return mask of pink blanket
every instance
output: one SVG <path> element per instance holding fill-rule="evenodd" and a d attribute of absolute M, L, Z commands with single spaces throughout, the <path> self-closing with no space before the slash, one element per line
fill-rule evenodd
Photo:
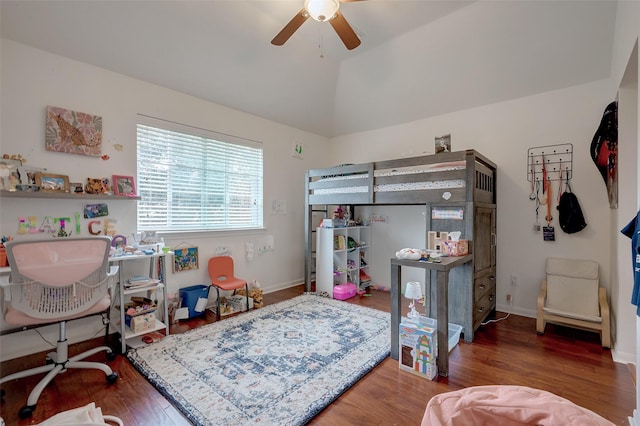
<path fill-rule="evenodd" d="M 522 425 L 569 426 L 614 425 L 612 423 L 591 411 L 577 405 L 568 400 L 548 392 L 521 386 L 495 385 L 497 386 L 478 386 L 436 395 L 429 401 L 422 422 L 422 426 L 445 426 L 490 425 L 511 426 Z"/>

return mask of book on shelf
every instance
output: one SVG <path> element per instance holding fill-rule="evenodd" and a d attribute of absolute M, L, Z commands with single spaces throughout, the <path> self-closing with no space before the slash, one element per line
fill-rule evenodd
<path fill-rule="evenodd" d="M 124 284 L 125 288 L 139 287 L 152 286 L 159 284 L 161 280 L 148 277 L 150 276 L 138 275 L 134 275 L 128 279 L 126 283 Z"/>

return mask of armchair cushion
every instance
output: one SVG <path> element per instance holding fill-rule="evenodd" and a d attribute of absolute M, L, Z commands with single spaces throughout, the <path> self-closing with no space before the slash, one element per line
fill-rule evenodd
<path fill-rule="evenodd" d="M 546 262 L 547 284 L 547 298 L 545 306 L 545 311 L 566 316 L 573 316 L 578 319 L 600 322 L 600 312 L 598 294 L 599 283 L 597 262 L 585 260 L 550 258 Z"/>

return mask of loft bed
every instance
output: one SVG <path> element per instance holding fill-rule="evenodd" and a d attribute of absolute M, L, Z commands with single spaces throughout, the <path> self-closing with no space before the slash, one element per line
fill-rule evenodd
<path fill-rule="evenodd" d="M 369 205 L 462 204 L 470 202 L 492 204 L 496 203 L 495 186 L 496 164 L 475 150 L 467 150 L 368 163 L 343 165 L 323 169 L 307 170 L 305 174 L 305 207 L 306 211 L 305 260 L 305 283 L 309 290 L 311 281 L 311 267 L 313 249 L 311 236 L 316 224 L 312 223 L 313 212 L 326 212 L 327 205 Z"/>
<path fill-rule="evenodd" d="M 306 175 L 306 205 L 336 205 L 419 204 L 446 201 L 450 202 L 471 200 L 490 203 L 495 202 L 494 183 L 495 164 L 474 150 L 453 152 L 368 163 L 337 166 L 325 169 L 307 170 Z M 448 192 L 452 195 L 447 199 L 442 199 L 444 192 Z"/>
<path fill-rule="evenodd" d="M 312 235 L 317 224 L 313 222 L 313 213 L 318 212 L 327 213 L 327 205 L 395 205 L 460 206 L 467 211 L 470 203 L 494 205 L 496 201 L 495 188 L 496 165 L 486 157 L 474 150 L 468 150 L 367 163 L 343 165 L 322 169 L 307 170 L 305 174 L 305 286 L 310 292 L 313 270 L 314 252 Z M 464 214 L 465 222 L 473 224 L 473 214 Z"/>
<path fill-rule="evenodd" d="M 350 205 L 355 218 L 355 206 L 396 205 L 424 205 L 426 209 L 425 241 L 441 237 L 438 232 L 460 231 L 462 239 L 469 240 L 469 251 L 473 258 L 464 267 L 454 268 L 450 274 L 449 284 L 448 311 L 449 321 L 463 326 L 464 341 L 472 342 L 474 332 L 496 307 L 496 165 L 487 158 L 474 150 L 468 150 L 361 164 L 343 165 L 324 169 L 308 170 L 305 175 L 305 283 L 307 291 L 311 291 L 314 277 L 315 256 L 314 237 L 318 221 L 314 215 L 328 216 L 329 206 Z M 428 311 L 432 313 L 440 310 L 434 303 L 435 297 L 434 288 L 429 286 Z M 425 277 L 429 282 L 433 277 Z"/>

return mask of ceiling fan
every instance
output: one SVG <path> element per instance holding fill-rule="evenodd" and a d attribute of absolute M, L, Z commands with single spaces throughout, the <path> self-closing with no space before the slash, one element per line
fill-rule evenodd
<path fill-rule="evenodd" d="M 359 1 L 364 0 L 305 0 L 304 6 L 292 19 L 274 38 L 271 43 L 278 46 L 283 45 L 304 22 L 310 17 L 320 22 L 329 22 L 349 51 L 359 46 L 361 42 L 357 35 L 339 10 L 341 3 Z"/>

